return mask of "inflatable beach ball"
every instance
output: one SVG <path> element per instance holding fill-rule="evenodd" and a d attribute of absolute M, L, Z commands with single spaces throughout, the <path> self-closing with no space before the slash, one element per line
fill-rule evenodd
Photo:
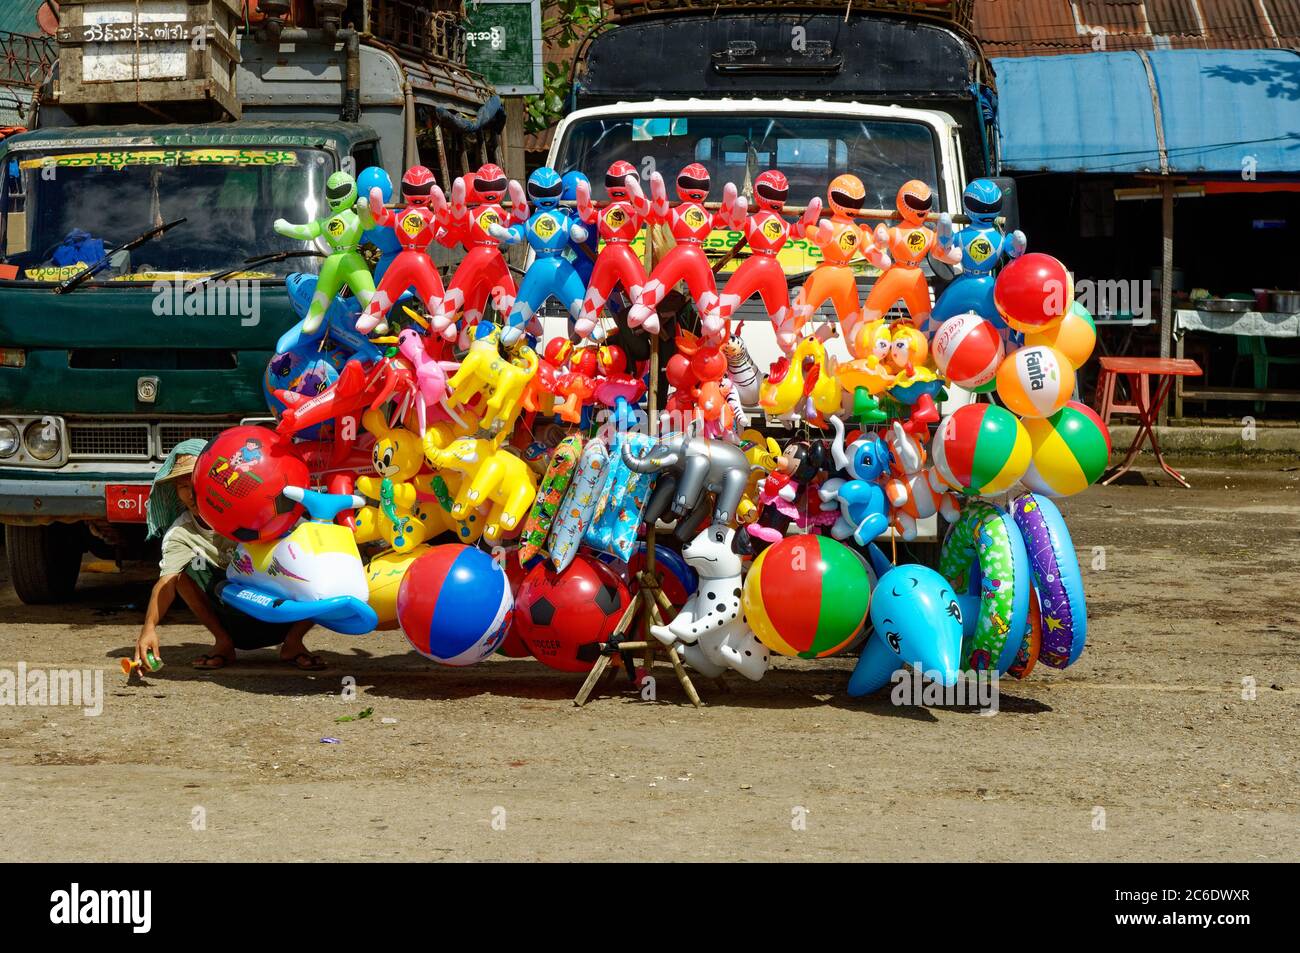
<path fill-rule="evenodd" d="M 1098 480 L 1107 468 L 1111 446 L 1108 428 L 1097 413 L 1082 403 L 1071 401 L 1058 413 L 1046 419 L 1027 419 L 1022 421 L 1031 442 L 1031 463 L 1021 482 L 1035 492 L 1054 497 L 1068 496 L 1079 492 Z"/>
<path fill-rule="evenodd" d="M 1065 356 L 1050 346 L 1022 347 L 1006 357 L 997 371 L 997 393 L 1007 408 L 1020 416 L 1030 418 L 1050 416 L 1058 411 L 1072 398 L 1075 385 L 1075 370 Z"/>
<path fill-rule="evenodd" d="M 209 442 L 196 461 L 192 478 L 197 507 L 204 521 L 222 535 L 240 542 L 269 541 L 285 535 L 303 514 L 302 506 L 282 496 L 285 486 L 307 487 L 310 482 L 307 466 L 288 440 L 274 431 L 259 426 L 238 426 L 223 431 Z"/>
<path fill-rule="evenodd" d="M 504 637 L 513 599 L 505 571 L 488 554 L 463 544 L 451 543 L 431 547 L 407 567 L 397 595 L 397 618 L 409 642 L 421 654 L 441 664 L 463 666 L 475 663 L 495 651 Z"/>
<path fill-rule="evenodd" d="M 990 322 L 973 313 L 966 313 L 949 318 L 936 331 L 930 347 L 938 370 L 955 385 L 968 389 L 974 389 L 993 380 L 1004 355 L 1004 346 L 997 328 Z"/>
<path fill-rule="evenodd" d="M 989 404 L 969 404 L 941 420 L 932 442 L 933 463 L 940 477 L 950 486 L 968 496 L 998 494 L 1008 489 L 1024 476 L 1030 464 L 1031 445 L 1025 428 L 1016 416 L 1004 408 Z"/>
<path fill-rule="evenodd" d="M 1016 330 L 1027 333 L 1045 330 L 1058 323 L 1071 306 L 1074 296 L 1073 280 L 1068 270 L 1059 260 L 1043 253 L 1029 253 L 1020 256 L 1005 266 L 996 279 L 994 289 L 994 301 L 996 309 L 1009 326 Z"/>
<path fill-rule="evenodd" d="M 1093 315 L 1076 300 L 1060 323 L 1051 329 L 1027 334 L 1024 342 L 1026 346 L 1048 345 L 1054 348 L 1065 356 L 1076 370 L 1084 365 L 1094 350 L 1097 334 Z"/>
<path fill-rule="evenodd" d="M 849 646 L 861 630 L 869 607 L 870 584 L 864 564 L 852 550 L 828 536 L 798 535 L 787 537 L 763 550 L 753 563 L 745 579 L 742 600 L 748 624 L 763 644 L 778 654 L 808 659 L 833 655 Z"/>

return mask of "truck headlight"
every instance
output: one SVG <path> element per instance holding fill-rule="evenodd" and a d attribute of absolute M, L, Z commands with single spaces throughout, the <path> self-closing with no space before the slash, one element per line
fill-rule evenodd
<path fill-rule="evenodd" d="M 53 421 L 37 420 L 29 424 L 24 431 L 23 441 L 27 451 L 33 458 L 42 461 L 48 461 L 57 456 L 60 450 L 59 429 Z"/>
<path fill-rule="evenodd" d="M 14 455 L 20 447 L 19 435 L 17 430 L 12 424 L 4 423 L 0 425 L 0 458 L 7 458 Z"/>

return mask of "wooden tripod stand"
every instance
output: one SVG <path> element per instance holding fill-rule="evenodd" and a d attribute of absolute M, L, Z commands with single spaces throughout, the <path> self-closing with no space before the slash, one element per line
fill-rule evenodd
<path fill-rule="evenodd" d="M 631 665 L 633 653 L 642 651 L 642 665 L 646 674 L 651 674 L 656 654 L 665 655 L 685 693 L 695 707 L 701 707 L 701 700 L 677 653 L 666 647 L 650 634 L 650 625 L 666 625 L 665 613 L 672 613 L 671 603 L 663 592 L 656 569 L 656 527 L 649 524 L 646 531 L 646 559 L 644 568 L 636 577 L 637 589 L 609 640 L 600 645 L 600 655 L 574 699 L 574 704 L 579 707 L 585 705 L 616 655 L 621 658 L 625 667 Z M 652 342 L 649 359 L 649 386 L 647 394 L 647 416 L 652 435 L 658 432 L 659 343 L 657 337 Z M 653 269 L 654 247 L 651 230 L 647 228 L 644 260 L 647 274 Z M 635 623 L 639 624 L 640 638 L 626 640 Z"/>

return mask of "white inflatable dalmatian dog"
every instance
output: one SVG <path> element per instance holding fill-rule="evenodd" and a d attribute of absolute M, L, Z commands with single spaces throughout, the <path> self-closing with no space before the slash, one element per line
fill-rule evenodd
<path fill-rule="evenodd" d="M 703 531 L 682 550 L 685 559 L 699 574 L 699 587 L 668 626 L 651 626 L 652 635 L 675 651 L 684 662 L 707 677 L 717 677 L 730 668 L 755 681 L 761 679 L 769 666 L 769 650 L 755 636 L 746 623 L 742 602 L 741 556 L 734 550 L 735 530 L 724 525 L 713 525 Z"/>

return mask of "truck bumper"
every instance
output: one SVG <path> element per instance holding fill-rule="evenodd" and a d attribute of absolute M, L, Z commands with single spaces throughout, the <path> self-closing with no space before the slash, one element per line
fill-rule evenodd
<path fill-rule="evenodd" d="M 16 478 L 0 480 L 0 523 L 37 524 L 55 521 L 106 520 L 105 487 L 109 484 L 150 484 L 153 474 L 147 472 L 113 475 L 112 479 L 93 478 L 63 479 L 34 479 Z"/>

